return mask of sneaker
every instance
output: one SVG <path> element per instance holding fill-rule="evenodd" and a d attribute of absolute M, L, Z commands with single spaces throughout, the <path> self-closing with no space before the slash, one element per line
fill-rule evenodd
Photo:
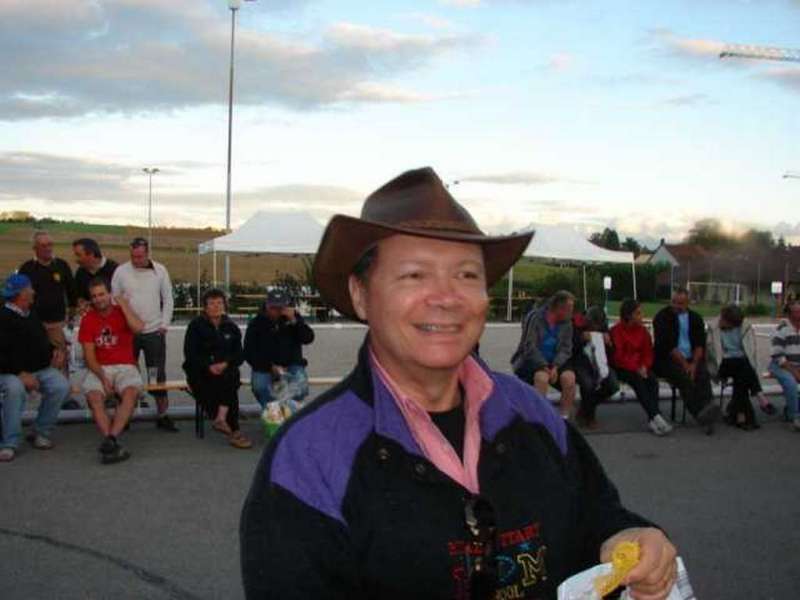
<path fill-rule="evenodd" d="M 124 449 L 117 443 L 109 454 L 103 454 L 101 458 L 102 464 L 113 464 L 117 463 L 122 462 L 130 458 L 131 454 L 130 452 Z"/>
<path fill-rule="evenodd" d="M 49 450 L 54 447 L 54 443 L 48 438 L 40 434 L 36 433 L 28 438 L 30 442 L 35 449 L 42 450 Z"/>
<path fill-rule="evenodd" d="M 5 447 L 0 449 L 0 463 L 5 462 L 10 462 L 14 460 L 16 453 L 15 448 Z"/>
<path fill-rule="evenodd" d="M 164 415 L 159 417 L 156 421 L 156 428 L 169 432 L 179 432 L 179 430 L 172 419 L 168 415 Z"/>
<path fill-rule="evenodd" d="M 792 429 L 797 432 L 800 432 L 800 416 L 795 416 L 792 422 Z"/>
<path fill-rule="evenodd" d="M 657 414 L 650 420 L 649 425 L 650 429 L 657 435 L 661 436 L 670 434 L 673 429 L 672 425 L 659 414 Z"/>
<path fill-rule="evenodd" d="M 107 436 L 103 441 L 99 447 L 98 450 L 99 453 L 104 456 L 112 454 L 117 445 L 117 440 L 112 436 Z"/>

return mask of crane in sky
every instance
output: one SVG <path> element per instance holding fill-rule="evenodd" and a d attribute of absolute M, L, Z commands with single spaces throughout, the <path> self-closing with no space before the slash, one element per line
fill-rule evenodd
<path fill-rule="evenodd" d="M 734 44 L 727 44 L 719 54 L 719 59 L 732 58 L 742 58 L 791 62 L 800 62 L 800 50 L 788 49 L 775 47 Z"/>

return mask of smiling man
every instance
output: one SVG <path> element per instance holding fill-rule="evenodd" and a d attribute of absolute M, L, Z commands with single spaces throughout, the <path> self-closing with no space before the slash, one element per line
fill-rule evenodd
<path fill-rule="evenodd" d="M 531 233 L 500 237 L 486 237 L 429 167 L 404 173 L 367 197 L 360 219 L 338 215 L 329 223 L 314 262 L 315 281 L 323 297 L 341 313 L 368 323 L 369 331 L 353 373 L 286 424 L 272 440 L 259 464 L 241 520 L 241 557 L 247 598 L 555 598 L 557 585 L 572 574 L 605 559 L 619 540 L 638 541 L 642 559 L 627 579 L 636 598 L 665 599 L 675 578 L 675 549 L 660 530 L 622 506 L 617 493 L 587 443 L 533 388 L 512 376 L 492 372 L 473 352 L 483 331 L 489 304 L 488 289 L 514 264 L 530 241 Z"/>

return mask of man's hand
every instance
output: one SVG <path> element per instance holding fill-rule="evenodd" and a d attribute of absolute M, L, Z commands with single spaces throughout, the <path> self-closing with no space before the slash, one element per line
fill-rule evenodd
<path fill-rule="evenodd" d="M 604 542 L 601 548 L 600 562 L 610 562 L 613 549 L 618 543 L 626 541 L 638 543 L 640 548 L 640 561 L 630 572 L 624 582 L 629 589 L 630 596 L 635 600 L 664 600 L 669 594 L 675 582 L 677 576 L 676 549 L 673 545 L 660 530 L 653 528 L 632 528 L 621 531 Z"/>
<path fill-rule="evenodd" d="M 282 313 L 281 314 L 285 317 L 292 323 L 295 319 L 295 310 L 293 307 L 287 306 L 282 309 Z"/>
<path fill-rule="evenodd" d="M 271 372 L 274 378 L 279 378 L 286 372 L 286 368 L 276 365 L 272 365 L 270 369 Z"/>
<path fill-rule="evenodd" d="M 64 366 L 66 356 L 64 351 L 59 348 L 58 349 L 54 349 L 51 360 L 51 366 L 59 370 L 63 368 Z"/>
<path fill-rule="evenodd" d="M 638 374 L 643 378 L 647 378 L 648 376 L 648 371 L 646 366 L 641 366 L 638 370 Z"/>
<path fill-rule="evenodd" d="M 103 374 L 101 378 L 101 382 L 104 390 L 107 397 L 113 396 L 115 392 L 113 385 L 110 379 L 104 374 Z"/>
<path fill-rule="evenodd" d="M 603 333 L 603 337 L 604 343 L 607 346 L 613 346 L 611 337 L 609 333 Z"/>
<path fill-rule="evenodd" d="M 213 375 L 217 376 L 223 373 L 227 366 L 227 362 L 219 362 L 213 364 L 209 366 L 209 372 Z"/>
<path fill-rule="evenodd" d="M 39 389 L 39 384 L 38 379 L 28 372 L 23 372 L 18 373 L 18 377 L 23 384 L 26 390 L 30 392 Z"/>
<path fill-rule="evenodd" d="M 168 327 L 164 325 L 163 325 L 158 329 L 158 333 L 163 336 L 167 336 L 166 335 L 168 331 Z"/>
<path fill-rule="evenodd" d="M 115 304 L 119 305 L 121 307 L 127 307 L 129 304 L 127 299 L 124 295 L 120 294 L 112 297 L 113 300 Z"/>
<path fill-rule="evenodd" d="M 550 384 L 554 384 L 557 382 L 558 378 L 558 369 L 555 367 L 549 367 L 548 371 L 549 375 L 549 380 Z"/>
<path fill-rule="evenodd" d="M 79 317 L 83 317 L 91 306 L 90 302 L 82 298 L 79 298 L 77 303 L 76 312 Z"/>

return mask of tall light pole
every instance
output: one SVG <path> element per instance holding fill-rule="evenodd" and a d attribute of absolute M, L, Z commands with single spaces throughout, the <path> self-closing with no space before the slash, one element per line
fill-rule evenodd
<path fill-rule="evenodd" d="M 732 58 L 744 58 L 760 60 L 767 60 L 791 62 L 800 62 L 800 50 L 763 46 L 735 44 L 727 44 L 719 55 L 719 59 Z"/>
<path fill-rule="evenodd" d="M 149 179 L 148 202 L 148 249 L 152 252 L 152 179 L 153 175 L 159 172 L 159 169 L 154 167 L 150 167 L 148 168 L 142 168 L 143 172 L 147 174 Z"/>
<path fill-rule="evenodd" d="M 233 100 L 234 78 L 234 57 L 236 13 L 241 7 L 242 0 L 228 0 L 228 6 L 231 12 L 230 64 L 229 65 L 229 92 L 228 115 L 228 131 L 227 164 L 226 207 L 226 232 L 230 232 L 231 226 L 231 174 L 232 152 L 232 122 Z M 225 260 L 225 286 L 226 290 L 230 291 L 230 256 L 226 253 Z"/>
<path fill-rule="evenodd" d="M 787 179 L 800 179 L 800 173 L 788 172 L 787 172 L 783 174 L 782 178 Z"/>

